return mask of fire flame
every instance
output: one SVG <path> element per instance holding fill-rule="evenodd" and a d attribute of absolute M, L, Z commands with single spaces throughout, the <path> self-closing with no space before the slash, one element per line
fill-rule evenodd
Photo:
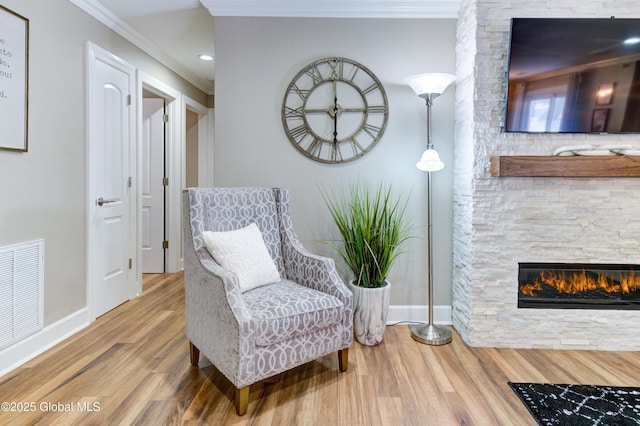
<path fill-rule="evenodd" d="M 609 293 L 614 293 L 629 294 L 636 291 L 640 286 L 640 275 L 636 275 L 633 269 L 627 273 L 620 273 L 620 278 L 618 282 L 606 275 L 598 273 L 597 276 L 589 275 L 584 269 L 579 271 L 562 271 L 558 273 L 550 272 L 540 271 L 540 277 L 531 284 L 523 284 L 520 288 L 521 293 L 528 296 L 535 297 L 537 291 L 542 291 L 542 283 L 555 288 L 559 293 L 577 294 L 593 290 L 601 289 Z"/>

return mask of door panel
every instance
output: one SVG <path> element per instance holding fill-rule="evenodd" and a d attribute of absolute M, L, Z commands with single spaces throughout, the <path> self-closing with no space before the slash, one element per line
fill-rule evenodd
<path fill-rule="evenodd" d="M 121 251 L 123 251 L 120 243 L 123 232 L 123 228 L 122 218 L 115 216 L 117 217 L 105 217 L 104 222 L 105 257 L 104 279 L 108 279 L 113 277 L 116 275 L 125 273 L 122 262 L 123 256 L 127 255 Z"/>
<path fill-rule="evenodd" d="M 129 94 L 133 92 L 134 72 L 131 67 L 104 51 L 94 46 L 90 48 L 88 88 L 89 100 L 89 212 L 90 216 L 89 243 L 90 269 L 89 273 L 93 316 L 98 317 L 131 298 L 135 279 L 130 269 L 131 249 L 131 240 L 135 233 L 131 231 L 131 189 L 129 185 L 131 173 L 131 155 L 133 112 Z"/>

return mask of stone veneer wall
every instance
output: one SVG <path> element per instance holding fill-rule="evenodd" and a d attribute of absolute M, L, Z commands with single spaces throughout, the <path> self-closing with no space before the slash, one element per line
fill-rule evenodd
<path fill-rule="evenodd" d="M 517 309 L 517 284 L 518 262 L 640 263 L 640 178 L 498 178 L 490 176 L 490 157 L 501 155 L 548 155 L 559 146 L 575 144 L 628 143 L 640 148 L 640 135 L 542 135 L 508 134 L 503 133 L 510 17 L 640 17 L 637 0 L 550 0 L 546 1 L 514 0 L 509 1 L 463 0 L 458 23 L 455 144 L 454 155 L 453 305 L 453 325 L 468 345 L 474 346 L 528 348 L 640 350 L 640 311 L 549 309 Z"/>

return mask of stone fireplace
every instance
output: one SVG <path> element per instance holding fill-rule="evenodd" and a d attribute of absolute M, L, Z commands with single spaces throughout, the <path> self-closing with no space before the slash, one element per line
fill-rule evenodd
<path fill-rule="evenodd" d="M 640 310 L 524 308 L 518 306 L 519 263 L 532 259 L 539 263 L 612 264 L 640 265 L 640 178 L 543 178 L 491 176 L 491 157 L 518 155 L 549 155 L 558 147 L 567 145 L 625 143 L 640 147 L 639 135 L 533 134 L 503 133 L 510 17 L 637 17 L 637 5 L 628 1 L 559 0 L 552 2 L 463 0 L 458 21 L 455 143 L 454 154 L 454 200 L 452 316 L 454 326 L 466 343 L 473 346 L 527 348 L 626 350 L 640 350 L 640 327 L 628 326 L 640 322 Z"/>

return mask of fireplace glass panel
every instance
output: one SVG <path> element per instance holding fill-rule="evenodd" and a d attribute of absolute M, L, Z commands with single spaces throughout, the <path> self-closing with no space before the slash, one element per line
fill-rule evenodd
<path fill-rule="evenodd" d="M 640 309 L 640 266 L 627 264 L 533 263 L 519 263 L 518 308 L 564 308 L 587 309 Z"/>

